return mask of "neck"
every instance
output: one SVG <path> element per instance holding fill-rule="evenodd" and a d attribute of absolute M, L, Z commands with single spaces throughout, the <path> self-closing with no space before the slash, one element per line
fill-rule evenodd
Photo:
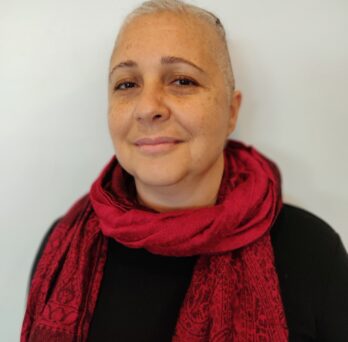
<path fill-rule="evenodd" d="M 220 187 L 224 169 L 224 158 L 222 153 L 219 158 L 210 169 L 203 174 L 200 174 L 190 178 L 186 178 L 177 183 L 163 187 L 158 187 L 148 186 L 135 180 L 138 201 L 144 206 L 153 209 L 158 212 L 165 212 L 182 209 L 190 209 L 202 207 L 207 207 L 215 205 Z"/>

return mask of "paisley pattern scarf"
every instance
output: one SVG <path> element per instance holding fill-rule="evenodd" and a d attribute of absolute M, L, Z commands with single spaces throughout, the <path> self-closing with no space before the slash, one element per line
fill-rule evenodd
<path fill-rule="evenodd" d="M 269 231 L 282 206 L 280 182 L 280 175 L 276 166 L 252 147 L 230 140 L 224 150 L 224 172 L 216 204 L 212 207 L 178 210 L 162 213 L 146 208 L 138 203 L 133 179 L 120 165 L 115 157 L 107 164 L 92 186 L 89 193 L 76 202 L 53 230 L 38 264 L 32 281 L 21 334 L 21 342 L 65 342 L 86 341 L 102 278 L 107 252 L 107 239 L 111 238 L 130 248 L 144 248 L 155 254 L 174 256 L 184 256 L 199 255 L 190 284 L 181 307 L 172 340 L 176 342 L 201 342 L 205 341 L 224 342 L 276 341 L 281 342 L 288 340 L 288 331 L 278 283 Z"/>

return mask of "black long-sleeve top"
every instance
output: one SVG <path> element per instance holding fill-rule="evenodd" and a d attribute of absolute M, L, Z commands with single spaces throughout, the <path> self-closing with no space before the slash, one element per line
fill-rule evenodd
<path fill-rule="evenodd" d="M 348 342 L 348 255 L 338 234 L 322 220 L 304 210 L 285 204 L 271 230 L 271 237 L 282 298 L 288 325 L 290 342 Z M 88 338 L 88 342 L 167 342 L 171 341 L 180 307 L 189 284 L 197 257 L 169 257 L 152 254 L 144 249 L 130 249 L 109 238 L 108 243 L 108 251 L 104 274 Z M 34 270 L 50 233 L 54 228 L 54 224 L 44 238 L 34 264 Z"/>

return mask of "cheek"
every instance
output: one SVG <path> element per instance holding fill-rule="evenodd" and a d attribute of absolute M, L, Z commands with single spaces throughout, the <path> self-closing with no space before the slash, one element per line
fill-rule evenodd
<path fill-rule="evenodd" d="M 108 123 L 109 131 L 113 140 L 114 140 L 118 137 L 119 133 L 119 125 L 117 124 L 119 120 L 115 112 L 111 111 L 109 111 L 108 116 Z"/>
<path fill-rule="evenodd" d="M 179 115 L 176 115 L 177 120 L 181 126 L 185 128 L 185 130 L 189 132 L 192 138 L 199 139 L 201 144 L 204 140 L 207 145 L 211 143 L 211 140 L 219 140 L 227 124 L 226 114 L 225 116 L 226 109 L 223 108 L 219 102 L 219 98 L 205 94 L 205 96 L 200 98 L 186 106 L 180 108 L 176 108 Z"/>
<path fill-rule="evenodd" d="M 126 109 L 119 105 L 112 104 L 109 106 L 108 115 L 108 124 L 109 130 L 113 139 L 114 140 L 121 137 L 125 135 L 129 126 L 130 126 L 129 122 L 129 118 L 127 121 Z"/>
<path fill-rule="evenodd" d="M 227 119 L 228 115 L 225 106 L 223 105 L 218 97 L 212 97 L 205 103 L 204 110 L 204 114 L 202 117 L 201 124 L 202 130 L 213 138 L 218 140 L 222 136 L 227 125 Z"/>
<path fill-rule="evenodd" d="M 216 96 L 214 99 L 214 116 L 212 119 L 212 123 L 216 124 L 215 125 L 215 129 L 219 131 L 220 136 L 225 138 L 224 135 L 228 133 L 229 117 L 230 117 L 229 108 L 228 102 L 226 96 Z"/>

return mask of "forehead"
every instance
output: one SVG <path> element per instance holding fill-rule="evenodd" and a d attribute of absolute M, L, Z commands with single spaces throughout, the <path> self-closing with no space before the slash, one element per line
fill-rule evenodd
<path fill-rule="evenodd" d="M 162 13 L 148 14 L 137 17 L 125 26 L 119 35 L 111 60 L 111 66 L 116 63 L 124 59 L 140 60 L 151 56 L 156 59 L 160 56 L 173 55 L 189 59 L 193 62 L 200 64 L 214 64 L 216 59 L 214 55 L 218 48 L 219 38 L 211 24 L 204 21 L 191 15 L 181 15 L 165 12 Z"/>

